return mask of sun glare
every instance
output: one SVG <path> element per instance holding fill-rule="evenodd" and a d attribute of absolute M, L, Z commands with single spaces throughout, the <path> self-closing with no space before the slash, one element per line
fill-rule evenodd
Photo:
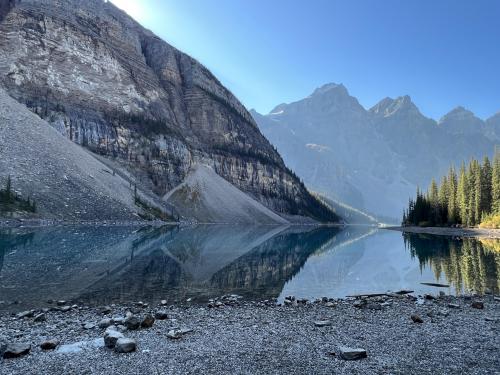
<path fill-rule="evenodd" d="M 141 19 L 145 15 L 144 10 L 144 9 L 141 5 L 141 1 L 133 0 L 111 0 L 111 2 L 119 8 L 123 10 L 132 17 L 136 19 L 137 20 Z"/>

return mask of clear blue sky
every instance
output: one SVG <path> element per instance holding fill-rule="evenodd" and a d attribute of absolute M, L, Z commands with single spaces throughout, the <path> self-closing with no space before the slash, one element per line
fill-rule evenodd
<path fill-rule="evenodd" d="M 212 0 L 112 0 L 145 26 L 176 47 L 196 58 L 206 66 L 249 108 L 255 108 L 260 112 L 267 113 L 277 104 L 294 101 L 308 96 L 316 87 L 329 82 L 343 83 L 354 96 L 367 108 L 387 96 L 409 95 L 425 115 L 437 119 L 456 106 L 461 105 L 473 111 L 483 119 L 500 111 L 500 1 L 492 0 Z"/>

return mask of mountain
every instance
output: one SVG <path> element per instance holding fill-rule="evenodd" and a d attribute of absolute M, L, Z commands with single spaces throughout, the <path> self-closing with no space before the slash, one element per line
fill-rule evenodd
<path fill-rule="evenodd" d="M 105 164 L 94 157 L 87 151 L 64 137 L 46 122 L 31 112 L 23 105 L 17 102 L 0 89 L 0 182 L 3 189 L 7 176 L 11 177 L 13 190 L 35 201 L 37 206 L 37 216 L 49 219 L 84 220 L 136 220 L 141 217 L 154 218 L 148 216 L 147 207 L 155 207 L 161 212 L 164 206 L 159 198 L 141 191 L 137 193 L 146 204 L 140 207 L 135 204 L 129 181 L 117 174 Z"/>
<path fill-rule="evenodd" d="M 448 114 L 438 122 L 423 115 L 409 96 L 384 99 L 368 110 L 362 107 L 356 98 L 351 96 L 342 84 L 327 84 L 317 89 L 307 98 L 288 104 L 281 104 L 266 115 L 251 111 L 263 134 L 275 145 L 289 167 L 313 190 L 326 197 L 379 217 L 384 217 L 392 221 L 398 221 L 409 197 L 415 194 L 417 186 L 427 186 L 433 177 L 445 174 L 451 164 L 458 165 L 472 157 L 481 158 L 486 155 L 492 155 L 495 145 L 500 142 L 500 115 L 495 116 L 485 122 L 460 106 Z"/>
<path fill-rule="evenodd" d="M 200 63 L 166 43 L 109 2 L 101 0 L 25 0 L 2 2 L 0 13 L 0 84 L 10 96 L 26 106 L 70 140 L 103 157 L 105 162 L 122 173 L 129 175 L 142 187 L 162 197 L 183 182 L 195 165 L 208 165 L 220 176 L 253 199 L 279 214 L 308 216 L 327 221 L 337 221 L 337 216 L 311 196 L 303 184 L 285 165 L 281 157 L 261 133 L 251 116 L 240 102 Z"/>

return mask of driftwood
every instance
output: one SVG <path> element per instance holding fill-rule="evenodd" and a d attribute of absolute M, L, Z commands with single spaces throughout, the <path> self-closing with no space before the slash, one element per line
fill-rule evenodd
<path fill-rule="evenodd" d="M 438 287 L 449 287 L 451 286 L 446 284 L 432 283 L 423 282 L 420 284 L 424 285 Z"/>
<path fill-rule="evenodd" d="M 370 293 L 353 295 L 349 295 L 346 297 L 351 298 L 358 298 L 365 297 L 369 298 L 372 297 L 389 296 L 389 297 L 394 295 L 395 294 L 400 295 L 409 294 L 415 292 L 412 290 L 401 290 L 396 292 L 376 293 Z"/>

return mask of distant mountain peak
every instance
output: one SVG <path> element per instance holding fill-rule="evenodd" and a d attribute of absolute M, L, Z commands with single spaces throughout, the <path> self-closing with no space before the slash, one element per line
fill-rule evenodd
<path fill-rule="evenodd" d="M 456 107 L 446 114 L 439 120 L 439 124 L 445 123 L 449 121 L 466 120 L 475 119 L 479 120 L 472 111 L 471 111 L 467 109 L 462 106 L 458 106 Z"/>
<path fill-rule="evenodd" d="M 372 113 L 384 117 L 388 117 L 400 112 L 415 112 L 420 113 L 418 109 L 411 99 L 410 95 L 404 95 L 406 96 L 401 96 L 394 99 L 387 97 L 383 99 L 369 110 Z"/>
<path fill-rule="evenodd" d="M 333 93 L 333 92 L 342 94 L 346 95 L 350 95 L 349 94 L 346 88 L 343 84 L 329 83 L 318 88 L 313 92 L 312 96 L 322 95 L 328 93 Z"/>

